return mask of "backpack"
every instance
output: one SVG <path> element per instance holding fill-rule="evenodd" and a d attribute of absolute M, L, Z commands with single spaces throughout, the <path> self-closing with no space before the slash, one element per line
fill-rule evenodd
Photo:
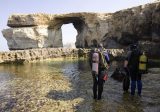
<path fill-rule="evenodd" d="M 136 49 L 134 50 L 132 50 L 129 56 L 128 63 L 128 67 L 132 69 L 138 70 L 139 64 L 139 60 L 140 52 Z"/>

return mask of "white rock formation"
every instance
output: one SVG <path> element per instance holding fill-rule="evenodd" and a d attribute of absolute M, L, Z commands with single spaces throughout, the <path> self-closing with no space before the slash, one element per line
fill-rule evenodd
<path fill-rule="evenodd" d="M 48 37 L 48 31 L 46 26 L 39 26 L 37 27 L 31 27 L 15 28 L 11 28 L 3 30 L 2 32 L 8 43 L 8 45 L 10 48 L 11 49 L 21 49 L 36 48 L 49 47 L 47 46 L 53 44 L 53 39 Z"/>

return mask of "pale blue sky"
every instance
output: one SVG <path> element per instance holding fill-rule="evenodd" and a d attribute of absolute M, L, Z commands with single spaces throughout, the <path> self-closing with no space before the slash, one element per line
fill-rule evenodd
<path fill-rule="evenodd" d="M 5 28 L 9 28 L 7 26 L 7 21 L 9 16 L 14 13 L 20 13 L 24 14 L 29 13 L 41 13 L 58 14 L 62 13 L 81 12 L 114 12 L 119 10 L 128 8 L 152 2 L 153 0 L 0 0 L 0 31 Z M 76 36 L 76 31 L 73 27 L 71 24 L 63 26 L 63 34 L 66 36 L 62 38 L 65 41 L 69 40 L 71 41 L 75 41 Z M 0 33 L 0 51 L 4 51 L 8 50 L 7 42 L 6 41 L 2 35 L 1 31 Z"/>

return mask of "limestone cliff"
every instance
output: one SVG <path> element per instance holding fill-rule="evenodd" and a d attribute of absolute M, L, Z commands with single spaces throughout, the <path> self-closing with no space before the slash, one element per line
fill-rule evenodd
<path fill-rule="evenodd" d="M 134 43 L 139 43 L 140 47 L 144 50 L 148 51 L 150 56 L 159 56 L 160 52 L 159 47 L 160 49 L 160 2 L 154 2 L 156 3 L 148 4 L 123 10 L 112 13 L 80 13 L 58 14 L 14 14 L 9 17 L 8 22 L 9 29 L 4 29 L 2 32 L 4 36 L 7 40 L 8 44 L 10 50 L 25 49 L 36 48 L 63 47 L 62 40 L 62 35 L 61 26 L 64 24 L 73 23 L 74 26 L 78 33 L 76 40 L 76 44 L 75 42 L 77 48 L 86 48 L 90 47 L 94 44 L 98 44 L 102 41 L 106 48 L 116 48 L 114 49 L 126 48 L 129 44 Z"/>

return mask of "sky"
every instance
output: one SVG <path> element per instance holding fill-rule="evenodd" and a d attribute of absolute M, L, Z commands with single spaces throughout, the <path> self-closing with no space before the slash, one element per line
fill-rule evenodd
<path fill-rule="evenodd" d="M 115 12 L 123 9 L 130 8 L 136 6 L 141 5 L 155 1 L 156 0 L 0 0 L 0 45 L 0 51 L 8 51 L 7 41 L 6 41 L 1 32 L 4 29 L 8 28 L 7 25 L 7 21 L 9 16 L 15 13 L 25 14 L 34 13 L 39 13 L 58 14 L 68 13 L 77 12 L 91 12 L 110 13 Z M 67 24 L 69 25 L 63 25 L 62 28 L 63 42 L 66 43 L 71 42 L 75 42 L 76 38 L 77 31 L 74 28 L 72 24 Z"/>

